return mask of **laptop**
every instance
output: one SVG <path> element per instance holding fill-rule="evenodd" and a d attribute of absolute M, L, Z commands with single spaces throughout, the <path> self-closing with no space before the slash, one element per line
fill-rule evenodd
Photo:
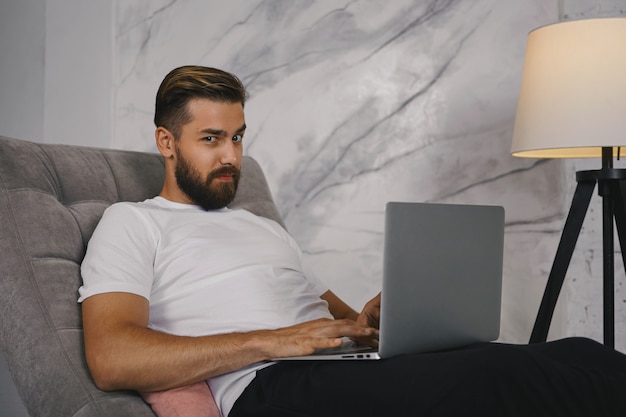
<path fill-rule="evenodd" d="M 376 360 L 403 354 L 431 352 L 458 348 L 475 343 L 493 341 L 499 337 L 500 323 L 504 232 L 504 209 L 499 206 L 388 202 L 385 213 L 384 258 L 379 345 L 377 349 L 359 346 L 348 340 L 339 348 L 320 350 L 311 355 L 276 359 L 281 360 Z"/>

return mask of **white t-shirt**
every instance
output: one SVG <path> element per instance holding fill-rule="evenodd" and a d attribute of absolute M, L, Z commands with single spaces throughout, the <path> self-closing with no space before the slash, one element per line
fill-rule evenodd
<path fill-rule="evenodd" d="M 150 310 L 149 328 L 170 334 L 194 336 L 279 328 L 323 317 L 332 318 L 326 302 L 319 297 L 328 289 L 308 271 L 304 271 L 300 249 L 291 236 L 277 223 L 242 210 L 225 209 L 207 212 L 198 206 L 172 202 L 160 197 L 137 203 L 116 203 L 106 210 L 90 241 L 81 269 L 84 284 L 79 290 L 79 303 L 91 295 L 110 292 L 126 292 L 139 295 L 149 300 Z M 254 377 L 256 370 L 269 364 L 260 363 L 209 380 L 214 396 L 224 415 L 228 414 L 237 398 Z"/>

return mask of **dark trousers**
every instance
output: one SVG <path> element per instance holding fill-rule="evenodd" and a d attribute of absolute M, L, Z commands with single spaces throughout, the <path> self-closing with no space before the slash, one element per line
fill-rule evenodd
<path fill-rule="evenodd" d="M 258 372 L 255 379 L 236 402 L 229 417 L 323 417 L 480 416 L 626 416 L 626 356 L 591 340 L 580 338 L 571 338 L 548 343 L 528 345 L 513 345 L 490 343 L 444 352 L 400 356 L 378 361 L 320 361 L 282 362 Z"/>

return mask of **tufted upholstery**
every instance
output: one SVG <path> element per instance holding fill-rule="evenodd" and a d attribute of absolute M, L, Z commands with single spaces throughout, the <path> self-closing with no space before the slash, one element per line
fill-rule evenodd
<path fill-rule="evenodd" d="M 163 161 L 159 155 L 153 154 L 62 145 L 41 144 L 0 137 L 0 346 L 20 395 L 31 416 L 80 417 L 109 416 L 155 416 L 137 394 L 130 392 L 103 393 L 94 386 L 84 359 L 80 307 L 77 303 L 77 290 L 81 283 L 80 266 L 88 241 L 105 208 L 116 201 L 138 201 L 152 197 L 160 191 L 163 178 Z M 231 207 L 244 208 L 282 223 L 261 169 L 253 159 L 244 156 L 239 192 Z"/>

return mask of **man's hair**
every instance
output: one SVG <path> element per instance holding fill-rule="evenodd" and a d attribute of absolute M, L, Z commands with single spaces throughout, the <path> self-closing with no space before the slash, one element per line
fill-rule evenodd
<path fill-rule="evenodd" d="M 244 105 L 247 97 L 247 93 L 241 81 L 234 75 L 219 69 L 201 66 L 182 66 L 171 71 L 163 80 L 158 90 L 156 98 L 154 123 L 158 127 L 164 127 L 170 131 L 177 140 L 179 136 L 183 125 L 189 122 L 191 117 L 188 111 L 188 103 L 194 99 L 207 99 L 218 102 L 229 103 L 240 103 Z"/>

